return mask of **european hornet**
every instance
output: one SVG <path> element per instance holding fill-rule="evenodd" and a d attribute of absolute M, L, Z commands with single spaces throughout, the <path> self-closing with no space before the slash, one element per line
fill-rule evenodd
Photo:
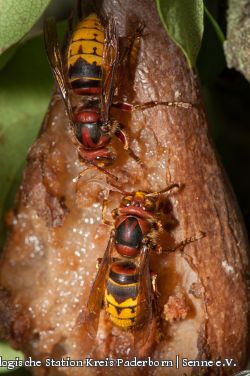
<path fill-rule="evenodd" d="M 67 48 L 67 74 L 64 73 L 65 69 L 58 42 L 55 20 L 51 18 L 47 19 L 44 25 L 45 45 L 49 61 L 58 86 L 63 99 L 74 135 L 74 140 L 78 147 L 79 157 L 88 165 L 97 169 L 114 178 L 104 167 L 111 165 L 116 157 L 113 151 L 107 147 L 110 142 L 112 137 L 115 136 L 121 141 L 124 147 L 135 160 L 140 161 L 129 147 L 126 135 L 121 124 L 110 117 L 110 107 L 112 103 L 116 73 L 119 61 L 118 35 L 114 19 L 110 19 L 105 27 L 95 13 L 91 13 L 90 15 L 79 23 L 73 33 Z M 69 95 L 69 86 L 75 94 L 88 97 L 93 97 L 78 111 L 74 111 Z M 86 170 L 84 170 L 78 177 L 82 176 Z M 93 98 L 97 98 L 94 102 Z"/>
<path fill-rule="evenodd" d="M 172 184 L 163 190 L 156 192 L 137 191 L 133 192 L 125 192 L 112 185 L 112 190 L 117 191 L 123 195 L 119 208 L 112 210 L 113 222 L 104 220 L 106 203 L 103 208 L 103 215 L 104 223 L 113 226 L 107 248 L 101 260 L 95 280 L 89 296 L 84 317 L 80 320 L 91 337 L 94 338 L 97 330 L 100 312 L 103 306 L 112 323 L 122 329 L 130 330 L 137 332 L 142 329 L 144 342 L 149 338 L 153 318 L 157 319 L 158 313 L 156 282 L 156 277 L 150 272 L 149 259 L 151 253 L 164 254 L 172 252 L 204 237 L 205 233 L 201 232 L 196 236 L 185 239 L 175 246 L 164 249 L 158 244 L 158 235 L 164 229 L 160 216 L 160 195 L 180 186 L 176 184 Z"/>
<path fill-rule="evenodd" d="M 91 13 L 88 17 L 78 23 L 68 44 L 66 64 L 64 64 L 60 50 L 57 35 L 55 20 L 50 18 L 45 21 L 44 27 L 45 45 L 49 61 L 66 108 L 72 130 L 74 134 L 74 141 L 78 146 L 79 158 L 89 166 L 80 173 L 76 181 L 90 168 L 95 168 L 115 179 L 117 178 L 104 168 L 111 165 L 117 156 L 108 145 L 114 135 L 122 142 L 124 149 L 128 151 L 130 156 L 140 164 L 140 160 L 129 147 L 126 134 L 123 130 L 124 126 L 110 116 L 110 110 L 111 106 L 127 111 L 142 110 L 158 105 L 177 106 L 188 108 L 193 107 L 191 103 L 175 102 L 159 102 L 153 101 L 142 104 L 134 104 L 113 102 L 113 99 L 118 67 L 124 57 L 130 55 L 135 60 L 133 48 L 135 44 L 138 51 L 138 44 L 143 28 L 141 24 L 132 37 L 127 37 L 128 42 L 123 51 L 119 53 L 119 39 L 115 22 L 111 17 L 105 25 L 95 13 Z M 85 97 L 85 105 L 78 110 L 73 108 L 69 93 L 70 89 L 77 95 Z M 86 97 L 91 99 L 86 101 Z"/>

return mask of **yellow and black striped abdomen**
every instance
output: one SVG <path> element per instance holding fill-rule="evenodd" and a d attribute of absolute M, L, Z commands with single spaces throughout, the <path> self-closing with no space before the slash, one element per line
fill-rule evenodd
<path fill-rule="evenodd" d="M 76 29 L 73 34 L 68 47 L 68 78 L 71 85 L 77 94 L 84 94 L 88 95 L 100 93 L 100 87 L 102 76 L 103 55 L 104 43 L 104 28 L 100 20 L 96 14 L 92 13 L 86 18 L 78 24 Z"/>
<path fill-rule="evenodd" d="M 137 269 L 134 263 L 126 261 L 119 261 L 113 263 L 110 269 L 109 277 L 106 286 L 104 299 L 106 311 L 109 315 L 111 321 L 117 326 L 124 329 L 129 329 L 136 325 L 140 314 L 140 309 L 138 293 L 138 281 L 139 277 Z"/>

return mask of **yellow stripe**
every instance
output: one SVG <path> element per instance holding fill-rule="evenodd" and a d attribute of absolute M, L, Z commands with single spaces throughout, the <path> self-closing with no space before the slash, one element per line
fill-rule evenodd
<path fill-rule="evenodd" d="M 135 324 L 134 321 L 127 319 L 129 320 L 120 320 L 114 317 L 110 316 L 110 320 L 117 326 L 123 329 L 130 329 Z"/>
<path fill-rule="evenodd" d="M 101 81 L 102 79 L 103 78 L 90 77 L 85 76 L 84 79 L 85 80 L 90 81 L 88 80 Z M 79 77 L 75 78 L 74 78 L 69 81 L 72 83 L 75 81 L 78 81 L 79 79 Z"/>
<path fill-rule="evenodd" d="M 138 297 L 136 297 L 136 299 L 129 298 L 126 300 L 120 303 L 119 304 L 111 294 L 107 294 L 106 297 L 108 302 L 109 302 L 113 305 L 118 306 L 120 308 L 135 307 L 138 303 Z"/>
<path fill-rule="evenodd" d="M 84 27 L 92 28 L 95 27 L 102 29 L 103 29 L 103 27 L 100 20 L 96 14 L 95 13 L 91 13 L 90 15 L 78 23 L 77 28 Z"/>
<path fill-rule="evenodd" d="M 115 307 L 111 305 L 108 305 L 106 311 L 113 317 L 119 319 L 133 319 L 137 316 L 135 311 L 133 313 L 131 309 L 122 309 L 121 312 L 117 313 L 117 311 Z"/>
<path fill-rule="evenodd" d="M 76 29 L 73 34 L 68 48 L 68 67 L 73 66 L 79 57 L 82 57 L 89 65 L 94 63 L 98 66 L 102 66 L 103 62 L 104 36 L 104 29 L 99 19 L 96 14 L 92 13 L 78 24 Z M 78 54 L 81 47 L 83 53 Z M 99 56 L 91 55 L 95 52 Z M 95 40 L 92 39 L 97 39 L 97 43 Z"/>
<path fill-rule="evenodd" d="M 84 42 L 86 41 L 81 41 L 79 42 L 74 42 L 71 46 L 70 52 L 71 56 L 79 53 L 79 49 L 82 48 L 83 54 L 91 54 L 95 53 L 101 57 L 102 59 L 103 51 L 103 46 L 102 44 L 98 44 L 95 42 L 90 41 Z"/>
<path fill-rule="evenodd" d="M 96 63 L 97 66 L 100 66 L 102 62 L 102 58 L 95 56 L 91 55 L 76 55 L 72 57 L 71 57 L 69 61 L 68 60 L 69 67 L 74 65 L 77 60 L 81 57 L 90 64 Z M 85 57 L 87 56 L 87 58 Z"/>
<path fill-rule="evenodd" d="M 95 39 L 99 42 L 103 44 L 104 42 L 104 32 L 93 29 L 79 29 L 75 31 L 71 40 L 73 41 L 71 43 L 80 39 L 91 40 Z"/>
<path fill-rule="evenodd" d="M 106 311 L 109 315 L 111 321 L 117 326 L 124 329 L 128 329 L 136 324 L 136 317 L 138 317 L 140 312 L 140 306 L 138 303 L 138 295 L 135 299 L 129 298 L 119 304 L 111 293 L 110 295 L 105 289 L 105 294 L 104 299 L 105 303 Z M 123 286 L 120 285 L 121 290 Z M 132 307 L 133 309 L 129 308 Z M 118 312 L 117 309 L 115 309 L 118 308 Z"/>

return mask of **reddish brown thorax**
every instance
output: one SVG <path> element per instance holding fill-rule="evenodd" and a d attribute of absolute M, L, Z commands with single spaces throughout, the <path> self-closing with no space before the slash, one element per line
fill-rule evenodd
<path fill-rule="evenodd" d="M 143 239 L 152 229 L 152 218 L 154 217 L 156 208 L 156 202 L 155 198 L 151 197 L 150 198 L 146 192 L 139 191 L 129 194 L 123 197 L 117 216 L 116 214 L 115 229 L 115 247 L 118 253 L 123 257 L 133 258 L 139 256 Z"/>

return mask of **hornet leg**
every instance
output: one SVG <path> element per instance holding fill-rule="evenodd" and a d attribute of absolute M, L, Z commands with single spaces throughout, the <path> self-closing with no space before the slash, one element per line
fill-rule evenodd
<path fill-rule="evenodd" d="M 175 246 L 173 247 L 169 247 L 165 249 L 161 249 L 163 248 L 160 246 L 157 247 L 156 251 L 158 254 L 167 253 L 171 253 L 176 251 L 177 249 L 182 248 L 182 249 L 187 245 L 191 243 L 199 240 L 206 236 L 206 233 L 201 231 L 200 231 L 198 235 L 188 238 L 182 241 Z"/>

